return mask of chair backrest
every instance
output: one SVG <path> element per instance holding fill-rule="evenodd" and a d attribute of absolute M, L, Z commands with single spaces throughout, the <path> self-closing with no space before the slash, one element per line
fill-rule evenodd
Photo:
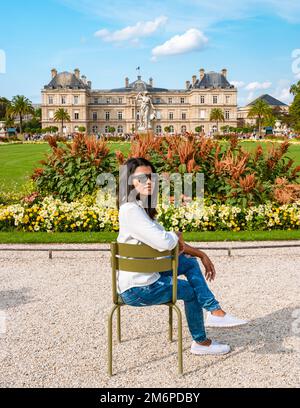
<path fill-rule="evenodd" d="M 173 272 L 173 291 L 172 302 L 176 304 L 177 296 L 177 278 L 178 256 L 178 244 L 173 250 L 159 251 L 145 244 L 129 244 L 114 242 L 110 244 L 111 250 L 112 281 L 113 297 L 113 302 L 117 303 L 118 296 L 116 288 L 116 270 L 128 271 L 129 272 L 145 273 L 162 272 L 172 270 Z"/>

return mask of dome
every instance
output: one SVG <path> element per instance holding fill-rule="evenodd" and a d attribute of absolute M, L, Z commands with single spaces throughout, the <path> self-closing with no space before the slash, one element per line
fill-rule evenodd
<path fill-rule="evenodd" d="M 74 73 L 67 72 L 63 72 L 55 75 L 52 79 L 49 84 L 45 86 L 45 89 L 61 89 L 59 88 L 66 89 L 88 89 L 89 87 L 85 77 L 82 77 L 82 79 L 78 78 Z"/>

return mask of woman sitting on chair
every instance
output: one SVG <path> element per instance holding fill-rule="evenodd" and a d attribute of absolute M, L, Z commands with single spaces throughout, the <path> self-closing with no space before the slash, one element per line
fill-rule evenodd
<path fill-rule="evenodd" d="M 227 354 L 230 350 L 230 345 L 222 344 L 207 338 L 204 325 L 203 308 L 208 311 L 206 326 L 213 327 L 231 327 L 246 324 L 247 322 L 225 313 L 209 288 L 203 276 L 196 257 L 200 258 L 205 268 L 205 276 L 208 281 L 214 280 L 216 274 L 214 265 L 205 253 L 186 244 L 180 232 L 168 232 L 155 219 L 157 212 L 155 208 L 156 196 L 155 190 L 158 183 L 154 183 L 155 169 L 151 162 L 143 158 L 131 158 L 124 164 L 125 174 L 125 181 L 123 178 L 126 193 L 122 200 L 119 210 L 119 234 L 117 240 L 120 243 L 138 244 L 143 243 L 159 251 L 171 250 L 179 243 L 178 275 L 185 275 L 188 280 L 178 279 L 177 298 L 184 301 L 185 312 L 189 330 L 193 339 L 190 351 L 195 354 Z M 126 272 L 118 271 L 117 290 L 126 305 L 139 306 L 155 305 L 170 302 L 172 298 L 172 271 L 160 273 L 146 273 Z"/>

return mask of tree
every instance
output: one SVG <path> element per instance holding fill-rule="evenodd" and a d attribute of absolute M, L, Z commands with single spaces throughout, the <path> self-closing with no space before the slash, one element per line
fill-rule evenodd
<path fill-rule="evenodd" d="M 291 105 L 290 106 L 289 111 L 290 121 L 291 125 L 295 131 L 300 131 L 300 93 L 296 95 Z"/>
<path fill-rule="evenodd" d="M 23 129 L 23 121 L 24 115 L 34 114 L 34 109 L 32 105 L 32 103 L 29 99 L 22 95 L 18 95 L 14 97 L 13 98 L 10 105 L 8 106 L 7 111 L 7 116 L 12 117 L 19 117 L 20 125 L 20 132 L 22 135 Z"/>
<path fill-rule="evenodd" d="M 225 121 L 224 114 L 222 110 L 223 109 L 218 108 L 214 108 L 211 110 L 210 117 L 210 121 L 215 121 L 216 123 L 217 129 L 217 133 L 218 131 L 218 125 L 220 121 L 223 122 Z"/>
<path fill-rule="evenodd" d="M 165 125 L 164 130 L 166 133 L 170 133 L 171 127 L 170 126 L 166 126 Z"/>
<path fill-rule="evenodd" d="M 256 118 L 258 126 L 258 130 L 259 136 L 261 136 L 261 132 L 263 121 L 269 117 L 271 117 L 273 112 L 272 113 L 272 108 L 263 100 L 262 99 L 258 99 L 251 107 L 248 113 L 248 118 Z"/>
<path fill-rule="evenodd" d="M 10 104 L 10 102 L 7 98 L 3 97 L 0 97 L 0 120 L 5 119 L 7 116 L 7 110 Z"/>
<path fill-rule="evenodd" d="M 293 84 L 290 88 L 290 93 L 294 95 L 295 96 L 300 93 L 300 81 L 298 81 L 297 84 Z"/>
<path fill-rule="evenodd" d="M 60 108 L 55 112 L 54 117 L 54 121 L 62 123 L 61 124 L 61 136 L 63 136 L 63 131 L 64 123 L 66 122 L 70 122 L 71 120 L 71 118 L 68 112 L 63 108 Z"/>
<path fill-rule="evenodd" d="M 202 131 L 202 126 L 198 126 L 195 128 L 195 132 L 197 133 L 201 133 Z"/>
<path fill-rule="evenodd" d="M 86 131 L 86 127 L 82 126 L 79 126 L 78 129 L 79 132 L 84 133 Z"/>

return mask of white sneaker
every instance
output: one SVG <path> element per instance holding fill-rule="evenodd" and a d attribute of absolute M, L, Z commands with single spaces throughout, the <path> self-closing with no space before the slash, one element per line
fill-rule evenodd
<path fill-rule="evenodd" d="M 240 319 L 237 318 L 231 315 L 226 313 L 224 317 L 212 315 L 210 312 L 208 312 L 205 324 L 206 327 L 232 327 L 244 325 L 248 323 L 248 321 Z"/>
<path fill-rule="evenodd" d="M 212 342 L 210 346 L 204 346 L 199 344 L 195 341 L 193 340 L 191 347 L 191 353 L 195 354 L 204 355 L 213 355 L 226 354 L 230 352 L 230 346 L 225 344 L 221 344 L 216 341 L 212 340 Z"/>

